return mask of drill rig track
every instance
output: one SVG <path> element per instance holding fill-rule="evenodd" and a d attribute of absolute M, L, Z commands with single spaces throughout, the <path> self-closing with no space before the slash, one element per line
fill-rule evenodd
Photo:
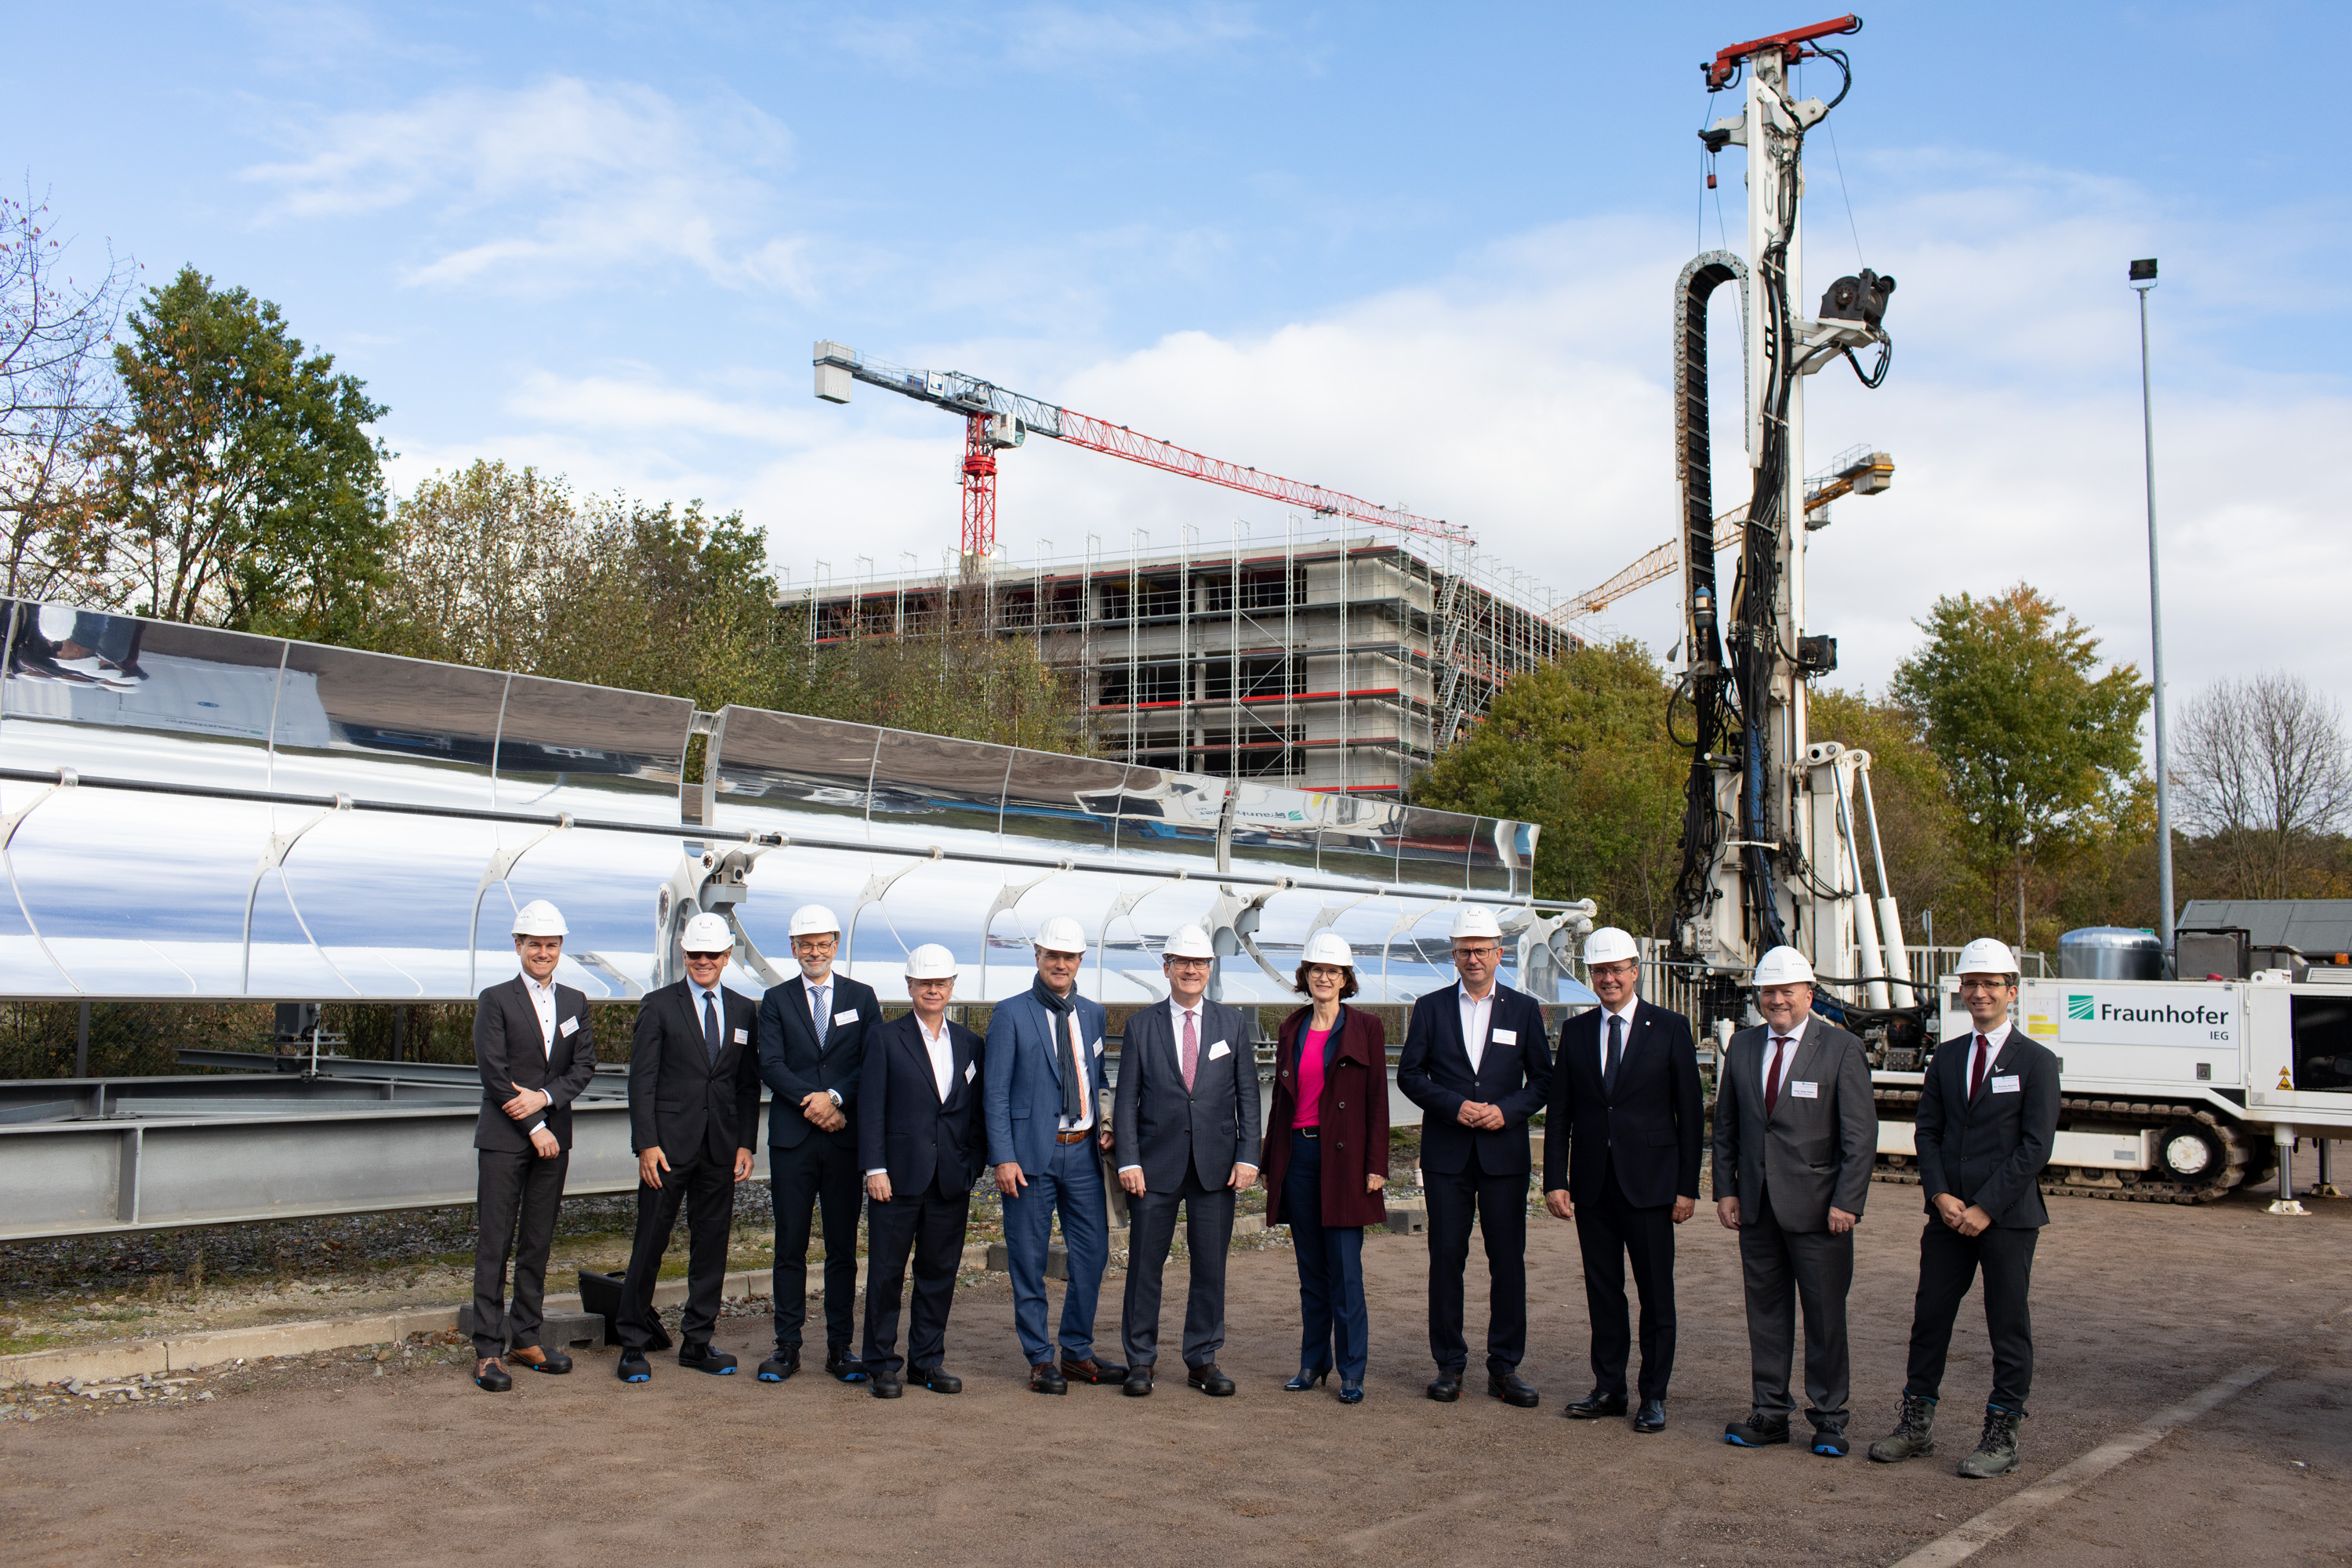
<path fill-rule="evenodd" d="M 2062 1124 L 2086 1123 L 2148 1130 L 2162 1137 L 2190 1125 L 2218 1145 L 2221 1157 L 2214 1163 L 2210 1178 L 2200 1183 L 2179 1181 L 2160 1169 L 2139 1171 L 2056 1165 L 2045 1167 L 2040 1185 L 2043 1194 L 2158 1204 L 2200 1205 L 2219 1202 L 2235 1187 L 2258 1179 L 2264 1173 L 2255 1163 L 2268 1148 L 2247 1140 L 2237 1126 L 2216 1116 L 2210 1107 L 2179 1101 L 2121 1100 L 2067 1095 L 2061 1101 Z M 1883 1118 L 1914 1121 L 1920 1094 L 1917 1089 L 1880 1088 L 1874 1097 Z M 1881 1152 L 1873 1175 L 1875 1181 L 1916 1185 L 1921 1180 L 1915 1157 Z"/>

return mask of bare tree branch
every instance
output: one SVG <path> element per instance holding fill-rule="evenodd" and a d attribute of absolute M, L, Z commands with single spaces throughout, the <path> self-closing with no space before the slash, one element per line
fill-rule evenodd
<path fill-rule="evenodd" d="M 2352 813 L 2352 759 L 2337 703 L 2314 691 L 2300 676 L 2268 671 L 2247 679 L 2219 682 L 2200 694 L 2184 709 L 2172 773 L 2182 795 L 2184 825 L 2214 838 L 2223 851 L 2241 896 L 2283 898 L 2303 855 L 2319 837 L 2340 831 Z"/>

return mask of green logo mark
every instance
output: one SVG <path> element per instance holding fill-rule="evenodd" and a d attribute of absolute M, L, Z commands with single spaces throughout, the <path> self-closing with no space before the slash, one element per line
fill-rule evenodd
<path fill-rule="evenodd" d="M 2095 1021 L 2096 1015 L 2095 999 L 2091 994 L 2069 994 L 2067 1000 L 2067 1016 L 2071 1021 Z"/>

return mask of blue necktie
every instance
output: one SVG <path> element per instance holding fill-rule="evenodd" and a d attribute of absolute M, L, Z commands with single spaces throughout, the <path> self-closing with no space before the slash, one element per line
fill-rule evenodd
<path fill-rule="evenodd" d="M 821 1050 L 825 1047 L 831 1021 L 829 1010 L 829 996 L 831 986 L 815 987 L 813 993 L 813 1026 L 815 1037 Z"/>
<path fill-rule="evenodd" d="M 721 1033 L 717 1010 L 711 994 L 706 992 L 704 995 L 703 1022 L 706 1046 L 711 1068 L 715 1069 L 719 1062 L 722 1047 Z"/>

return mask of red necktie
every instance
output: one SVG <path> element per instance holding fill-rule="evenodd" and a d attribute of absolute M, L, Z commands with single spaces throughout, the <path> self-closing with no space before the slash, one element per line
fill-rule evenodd
<path fill-rule="evenodd" d="M 1188 1092 L 1193 1089 L 1198 1053 L 1198 1044 L 1195 1014 L 1187 1008 L 1184 1012 L 1184 1034 L 1181 1055 L 1181 1071 Z"/>
<path fill-rule="evenodd" d="M 1971 1103 L 1981 1091 L 1990 1062 L 1991 1052 L 1986 1037 L 1980 1034 L 1976 1037 L 1976 1048 L 1969 1098 Z"/>
<path fill-rule="evenodd" d="M 1780 1095 L 1781 1076 L 1780 1068 L 1781 1047 L 1790 1043 L 1790 1037 L 1774 1037 L 1766 1073 L 1765 1098 L 1768 1116 L 1775 1110 Z"/>

